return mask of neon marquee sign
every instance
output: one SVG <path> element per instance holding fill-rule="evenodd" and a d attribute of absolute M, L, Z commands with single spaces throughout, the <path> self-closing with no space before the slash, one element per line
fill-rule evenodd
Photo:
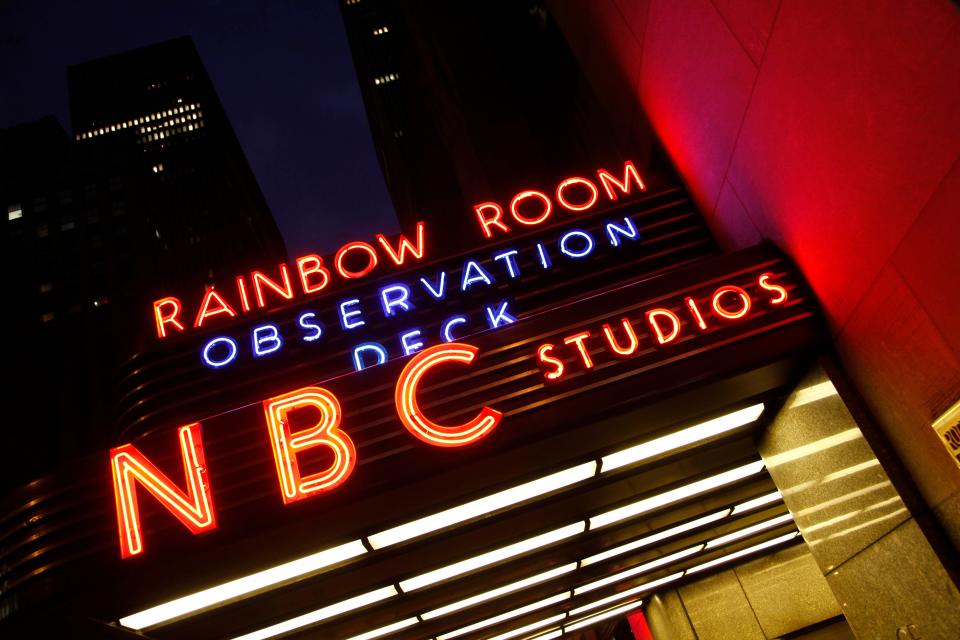
<path fill-rule="evenodd" d="M 549 395 L 552 385 L 569 385 L 574 371 L 581 376 L 611 375 L 607 362 L 626 362 L 647 352 L 664 359 L 675 358 L 684 343 L 711 332 L 728 330 L 754 322 L 793 303 L 793 287 L 773 271 L 756 271 L 748 280 L 742 275 L 722 279 L 696 295 L 673 295 L 634 305 L 626 314 L 597 326 L 587 323 L 558 334 L 560 338 L 520 345 L 521 358 L 537 368 Z M 280 498 L 285 506 L 337 490 L 349 481 L 357 465 L 357 447 L 348 432 L 351 418 L 343 412 L 336 394 L 328 388 L 311 385 L 271 397 L 261 402 L 263 428 L 270 443 Z M 218 529 L 213 492 L 219 470 L 207 468 L 200 422 L 181 427 L 178 432 L 183 470 L 182 482 L 165 474 L 130 443 L 110 451 L 121 557 L 139 556 L 144 550 L 144 533 L 138 509 L 138 492 L 144 490 L 192 534 L 202 534 Z M 423 444 L 446 449 L 464 447 L 480 441 L 502 427 L 509 413 L 502 400 L 486 400 L 465 423 L 443 425 L 420 406 L 424 386 L 456 371 L 450 367 L 471 367 L 480 352 L 477 346 L 455 342 L 429 346 L 415 353 L 405 364 L 393 383 L 393 413 L 407 434 Z M 329 452 L 325 468 L 301 467 L 299 456 L 317 450 Z M 310 419 L 295 428 L 290 417 L 293 412 L 305 412 Z"/>
<path fill-rule="evenodd" d="M 427 230 L 421 221 L 412 240 L 402 235 L 395 242 L 380 234 L 374 243 L 352 242 L 340 248 L 328 263 L 316 254 L 299 257 L 291 264 L 281 264 L 270 274 L 258 270 L 235 278 L 231 288 L 210 287 L 199 297 L 193 321 L 179 298 L 168 296 L 152 303 L 157 336 L 161 339 L 211 328 L 246 314 L 256 314 L 328 294 L 336 284 L 363 278 L 383 264 L 405 269 L 403 277 L 377 287 L 373 301 L 356 295 L 332 301 L 326 298 L 322 308 L 301 310 L 287 328 L 277 321 L 258 323 L 242 334 L 224 332 L 207 339 L 199 349 L 199 359 L 209 370 L 226 370 L 242 360 L 254 360 L 283 351 L 292 341 L 301 346 L 325 343 L 331 331 L 356 337 L 348 355 L 350 369 L 357 371 L 386 362 L 392 356 L 408 357 L 431 344 L 450 342 L 481 331 L 494 330 L 515 323 L 522 314 L 509 294 L 530 274 L 553 274 L 567 265 L 605 254 L 625 253 L 642 238 L 633 216 L 617 214 L 593 229 L 571 228 L 513 246 L 467 256 L 458 264 L 413 271 L 413 266 L 427 256 Z M 644 192 L 647 188 L 632 162 L 626 161 L 619 176 L 600 168 L 595 179 L 573 177 L 560 181 L 552 195 L 536 190 L 521 191 L 505 206 L 489 201 L 473 207 L 482 235 L 489 240 L 548 223 L 560 211 L 575 216 Z M 374 340 L 362 337 L 371 322 L 406 323 L 387 344 L 379 334 Z M 444 310 L 456 305 L 438 326 L 429 331 L 412 320 L 423 309 Z M 463 309 L 482 299 L 483 303 L 470 314 Z"/>
<path fill-rule="evenodd" d="M 690 316 L 684 319 L 672 308 L 658 307 L 647 309 L 637 314 L 638 318 L 624 317 L 617 323 L 605 323 L 600 328 L 582 329 L 562 338 L 562 345 L 546 342 L 536 348 L 537 357 L 547 380 L 559 380 L 574 366 L 584 369 L 592 369 L 599 354 L 625 359 L 638 353 L 640 346 L 636 325 L 645 326 L 651 340 L 661 347 L 682 339 L 684 331 L 704 332 L 710 329 L 709 322 L 727 323 L 745 318 L 756 303 L 754 297 L 758 293 L 765 294 L 763 302 L 772 306 L 782 305 L 789 297 L 787 289 L 775 282 L 773 273 L 763 273 L 756 280 L 757 291 L 752 295 L 743 287 L 729 284 L 718 287 L 709 298 L 710 314 L 700 310 L 703 302 L 691 296 L 684 297 L 681 305 L 676 305 Z M 565 348 L 573 356 L 574 364 L 567 364 L 557 354 Z"/>

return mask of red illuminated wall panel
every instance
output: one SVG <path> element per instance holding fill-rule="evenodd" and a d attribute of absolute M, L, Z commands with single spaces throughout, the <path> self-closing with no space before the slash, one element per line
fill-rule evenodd
<path fill-rule="evenodd" d="M 741 248 L 766 238 L 774 241 L 800 265 L 823 305 L 844 364 L 913 475 L 925 497 L 960 544 L 960 476 L 929 427 L 930 422 L 960 396 L 960 314 L 955 295 L 960 274 L 954 252 L 960 207 L 960 12 L 952 2 L 928 0 L 912 2 L 791 2 L 770 0 L 600 0 L 591 3 L 557 0 L 550 5 L 603 101 L 613 108 L 623 109 L 607 78 L 596 77 L 605 68 L 614 70 L 651 121 L 717 235 L 728 248 Z"/>

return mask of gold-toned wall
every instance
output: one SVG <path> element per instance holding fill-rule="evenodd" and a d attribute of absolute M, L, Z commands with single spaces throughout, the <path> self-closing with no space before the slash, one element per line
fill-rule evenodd
<path fill-rule="evenodd" d="M 800 544 L 745 563 L 673 590 L 655 595 L 648 602 L 645 612 L 652 634 L 656 640 L 764 640 L 781 637 L 841 615 L 841 609 L 815 561 L 805 545 Z"/>
<path fill-rule="evenodd" d="M 960 594 L 916 521 L 911 514 L 827 375 L 818 366 L 803 380 L 765 432 L 759 450 L 815 560 L 858 638 L 913 638 L 953 640 L 960 637 Z"/>

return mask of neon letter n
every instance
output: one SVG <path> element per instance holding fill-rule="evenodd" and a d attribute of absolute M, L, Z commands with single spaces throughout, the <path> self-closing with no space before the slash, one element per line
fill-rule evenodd
<path fill-rule="evenodd" d="M 126 558 L 143 552 L 142 531 L 137 499 L 137 482 L 157 499 L 164 508 L 172 514 L 195 535 L 216 529 L 216 518 L 209 483 L 206 478 L 207 473 L 199 422 L 178 429 L 187 491 L 183 491 L 151 462 L 132 443 L 111 449 L 110 454 L 120 541 L 121 557 Z"/>

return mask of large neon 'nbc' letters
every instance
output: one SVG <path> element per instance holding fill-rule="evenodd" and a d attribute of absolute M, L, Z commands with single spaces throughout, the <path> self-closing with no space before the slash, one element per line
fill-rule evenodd
<path fill-rule="evenodd" d="M 206 466 L 199 422 L 179 428 L 179 433 L 186 483 L 186 492 L 182 491 L 132 444 L 127 444 L 111 449 L 110 453 L 120 541 L 121 554 L 124 558 L 139 554 L 143 551 L 142 532 L 136 489 L 137 482 L 151 494 L 171 513 L 194 534 L 210 531 L 216 528 L 216 519 L 209 484 L 206 479 Z"/>

